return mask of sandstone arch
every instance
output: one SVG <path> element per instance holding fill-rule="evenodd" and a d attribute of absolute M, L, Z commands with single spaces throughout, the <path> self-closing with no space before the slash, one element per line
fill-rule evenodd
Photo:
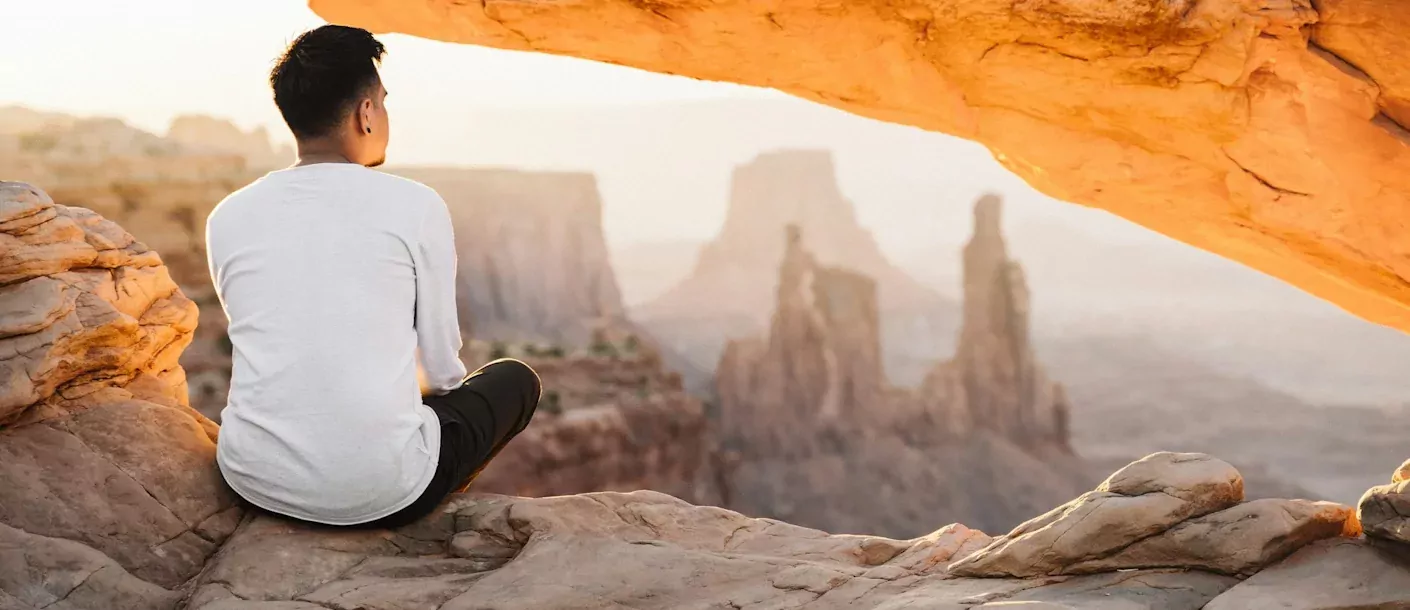
<path fill-rule="evenodd" d="M 309 0 L 310 8 L 329 21 L 453 42 L 570 55 L 657 71 L 773 88 L 870 117 L 943 132 L 984 143 L 1000 162 L 1041 191 L 1063 200 L 1099 207 L 1175 238 L 1269 273 L 1369 320 L 1410 332 L 1410 130 L 1410 63 L 1399 44 L 1410 36 L 1410 5 L 1382 0 L 587 0 Z"/>

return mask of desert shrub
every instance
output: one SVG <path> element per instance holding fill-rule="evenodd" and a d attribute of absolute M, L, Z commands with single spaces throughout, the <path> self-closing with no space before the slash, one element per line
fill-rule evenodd
<path fill-rule="evenodd" d="M 561 400 L 561 396 L 559 392 L 555 390 L 546 390 L 543 394 L 539 407 L 547 413 L 554 415 L 561 415 L 563 411 Z"/>

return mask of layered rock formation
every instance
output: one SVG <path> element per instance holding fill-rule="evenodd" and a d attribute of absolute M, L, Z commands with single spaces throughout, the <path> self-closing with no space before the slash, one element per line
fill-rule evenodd
<path fill-rule="evenodd" d="M 0 415 L 0 607 L 18 609 L 173 608 L 182 585 L 192 578 L 241 520 L 241 512 L 221 482 L 213 461 L 217 427 L 187 405 L 185 375 L 177 360 L 196 327 L 197 306 L 182 294 L 158 256 L 116 225 L 87 210 L 56 205 L 46 194 L 25 184 L 0 181 Z"/>
<path fill-rule="evenodd" d="M 949 351 L 946 342 L 933 339 L 951 337 L 957 309 L 956 304 L 914 281 L 884 257 L 871 234 L 858 224 L 852 204 L 840 193 L 830 152 L 814 150 L 788 150 L 765 153 L 734 171 L 725 223 L 716 239 L 703 247 L 691 275 L 659 297 L 633 310 L 632 315 L 655 335 L 690 359 L 700 369 L 708 372 L 717 364 L 727 338 L 754 335 L 767 328 L 779 280 L 777 271 L 786 251 L 778 237 L 788 225 L 796 225 L 808 239 L 812 253 L 823 264 L 859 272 L 875 280 L 882 319 L 884 365 L 897 381 L 911 386 L 919 382 L 930 362 Z"/>
<path fill-rule="evenodd" d="M 1410 219 L 1410 133 L 1405 130 L 1406 70 L 1399 47 L 1410 31 L 1405 6 L 1381 0 L 1178 0 L 975 2 L 957 0 L 775 6 L 748 2 L 704 3 L 676 0 L 645 3 L 625 0 L 543 4 L 495 0 L 446 7 L 438 2 L 310 0 L 310 7 L 330 21 L 442 40 L 571 55 L 668 73 L 770 87 L 867 116 L 953 134 L 988 145 L 999 161 L 1041 191 L 1060 199 L 1100 207 L 1157 231 L 1272 274 L 1373 321 L 1410 331 L 1410 252 L 1396 230 Z"/>
<path fill-rule="evenodd" d="M 966 249 L 964 318 L 959 351 L 953 360 L 935 364 L 918 392 L 891 388 L 882 365 L 877 283 L 857 273 L 820 264 L 804 246 L 805 239 L 794 226 L 787 231 L 771 327 L 766 337 L 730 341 L 716 370 L 721 442 L 729 457 L 724 477 L 732 499 L 729 506 L 749 514 L 776 517 L 831 531 L 875 531 L 894 536 L 914 535 L 930 525 L 937 515 L 986 528 L 1006 528 L 1077 492 L 1086 481 L 1086 468 L 1068 447 L 1067 408 L 1061 387 L 1046 379 L 1029 344 L 1027 298 L 1020 267 L 1008 258 L 999 231 L 999 201 L 988 197 L 977 203 L 975 234 Z M 1015 483 L 1030 489 L 1023 495 L 1005 494 L 1001 488 Z M 916 485 L 933 491 L 923 496 L 904 492 Z"/>
<path fill-rule="evenodd" d="M 655 490 L 696 503 L 717 504 L 724 500 L 716 475 L 714 432 L 701 401 L 685 392 L 680 374 L 667 370 L 659 353 L 651 345 L 631 336 L 615 342 L 600 334 L 588 348 L 566 349 L 556 346 L 471 342 L 463 355 L 467 362 L 485 362 L 498 357 L 516 357 L 531 365 L 542 378 L 545 389 L 533 423 L 475 481 L 477 491 L 536 497 L 600 491 Z"/>
<path fill-rule="evenodd" d="M 245 133 L 226 121 L 195 115 L 174 120 L 170 134 L 165 138 L 132 127 L 114 119 L 83 119 L 62 114 L 33 112 L 22 108 L 0 109 L 0 141 L 9 136 L 24 145 L 7 152 L 0 145 L 0 175 L 19 176 L 46 185 L 49 194 L 58 204 L 88 208 L 128 229 L 147 246 L 161 253 L 172 278 L 200 308 L 201 322 L 190 348 L 182 354 L 193 406 L 215 420 L 226 401 L 231 364 L 225 317 L 211 286 L 204 241 L 204 220 L 215 205 L 231 192 L 253 180 L 289 151 L 275 151 L 260 131 Z"/>
<path fill-rule="evenodd" d="M 602 226 L 602 204 L 592 174 L 482 169 L 402 168 L 391 171 L 436 188 L 451 209 L 460 263 L 458 281 L 462 330 L 484 340 L 541 341 L 576 346 L 587 345 L 595 328 L 621 330 L 629 327 L 618 286 L 609 261 Z"/>

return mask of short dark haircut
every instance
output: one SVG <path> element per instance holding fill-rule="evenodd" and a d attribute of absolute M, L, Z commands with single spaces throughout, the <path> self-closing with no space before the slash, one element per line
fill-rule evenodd
<path fill-rule="evenodd" d="M 269 76 L 275 103 L 296 138 L 305 139 L 328 135 L 344 120 L 364 93 L 379 82 L 377 66 L 385 52 L 384 46 L 367 31 L 359 28 L 336 25 L 325 25 L 300 34 L 277 61 Z"/>

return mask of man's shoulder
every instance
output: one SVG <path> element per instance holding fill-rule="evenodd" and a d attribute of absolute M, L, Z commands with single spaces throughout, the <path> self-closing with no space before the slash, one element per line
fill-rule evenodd
<path fill-rule="evenodd" d="M 258 198 L 268 187 L 265 180 L 266 176 L 258 179 L 228 194 L 217 203 L 207 217 L 207 226 L 215 224 L 217 220 L 224 217 L 226 212 L 233 207 L 238 207 L 239 201 Z"/>
<path fill-rule="evenodd" d="M 370 180 L 376 181 L 387 188 L 400 190 L 410 195 L 417 201 L 426 205 L 445 205 L 439 193 L 432 188 L 418 181 L 392 173 L 369 168 L 365 168 Z"/>

